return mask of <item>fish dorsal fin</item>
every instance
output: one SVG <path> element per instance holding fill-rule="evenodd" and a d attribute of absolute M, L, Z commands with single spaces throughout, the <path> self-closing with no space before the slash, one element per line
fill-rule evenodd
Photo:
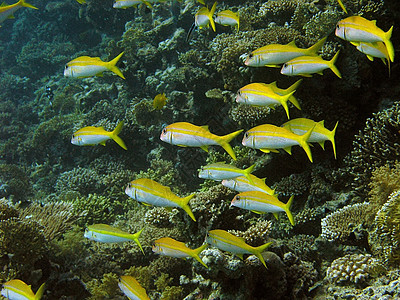
<path fill-rule="evenodd" d="M 235 253 L 236 257 L 237 255 L 242 261 L 243 259 L 243 254 L 241 253 Z"/>
<path fill-rule="evenodd" d="M 207 125 L 202 125 L 204 126 L 199 126 L 202 128 L 208 131 L 209 131 L 209 126 Z"/>
<path fill-rule="evenodd" d="M 378 21 L 375 20 L 371 20 L 371 23 L 376 26 L 376 22 Z"/>
<path fill-rule="evenodd" d="M 316 123 L 322 126 L 324 126 L 324 120 L 320 121 Z"/>
<path fill-rule="evenodd" d="M 290 46 L 297 47 L 294 40 L 290 42 L 286 45 Z"/>
<path fill-rule="evenodd" d="M 270 86 L 277 87 L 277 82 L 275 81 L 269 84 L 272 85 Z"/>

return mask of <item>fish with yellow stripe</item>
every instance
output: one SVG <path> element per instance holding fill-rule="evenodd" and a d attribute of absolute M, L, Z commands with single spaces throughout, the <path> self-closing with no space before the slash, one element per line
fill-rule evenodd
<path fill-rule="evenodd" d="M 131 300 L 150 300 L 145 290 L 134 277 L 125 275 L 124 275 L 120 277 L 118 281 L 118 285 L 122 292 Z"/>
<path fill-rule="evenodd" d="M 209 267 L 200 259 L 199 255 L 203 250 L 207 248 L 207 243 L 195 249 L 190 249 L 182 242 L 177 241 L 169 237 L 165 237 L 156 240 L 152 249 L 154 253 L 171 257 L 180 258 L 186 258 L 191 257 L 195 259 L 200 263 L 207 268 Z"/>
<path fill-rule="evenodd" d="M 241 176 L 245 176 L 250 182 L 251 180 L 250 173 L 255 169 L 255 164 L 244 170 L 228 164 L 222 163 L 214 163 L 201 167 L 199 174 L 199 178 L 206 179 L 210 179 L 218 181 L 235 178 Z"/>
<path fill-rule="evenodd" d="M 370 61 L 374 61 L 374 58 L 380 58 L 385 65 L 387 64 L 389 72 L 389 77 L 390 75 L 390 66 L 391 64 L 389 55 L 386 47 L 384 43 L 382 42 L 366 43 L 368 42 L 351 42 L 351 44 L 355 46 L 357 50 L 366 55 L 367 57 Z"/>
<path fill-rule="evenodd" d="M 200 8 L 196 13 L 194 22 L 188 32 L 187 36 L 186 41 L 189 41 L 192 33 L 193 31 L 196 27 L 200 29 L 211 26 L 212 29 L 215 33 L 216 29 L 215 24 L 213 17 L 214 14 L 216 9 L 217 2 L 214 2 L 214 3 L 212 7 L 210 11 L 206 6 Z"/>
<path fill-rule="evenodd" d="M 208 126 L 197 126 L 187 122 L 178 122 L 169 125 L 165 127 L 162 131 L 160 138 L 163 141 L 173 145 L 177 145 L 183 147 L 199 147 L 207 152 L 208 152 L 208 146 L 213 145 L 218 145 L 224 148 L 225 151 L 236 161 L 236 156 L 232 148 L 229 143 L 232 140 L 244 130 L 239 130 L 229 134 L 222 136 L 218 136 L 213 134 L 209 131 Z"/>
<path fill-rule="evenodd" d="M 310 148 L 307 142 L 314 128 L 312 128 L 303 135 L 298 135 L 292 132 L 286 128 L 280 127 L 270 124 L 263 124 L 255 127 L 246 132 L 242 141 L 243 145 L 254 149 L 258 149 L 266 153 L 273 152 L 280 152 L 276 149 L 282 149 L 291 155 L 291 147 L 297 145 L 301 146 L 306 153 L 310 161 L 313 162 Z"/>
<path fill-rule="evenodd" d="M 294 219 L 292 214 L 290 210 L 294 197 L 292 195 L 286 204 L 282 203 L 277 197 L 258 191 L 249 191 L 247 192 L 242 192 L 235 196 L 231 202 L 231 206 L 233 206 L 252 211 L 260 214 L 269 212 L 274 214 L 275 218 L 278 219 L 278 212 L 284 212 L 286 213 L 291 224 L 294 226 Z"/>
<path fill-rule="evenodd" d="M 243 238 L 234 235 L 224 230 L 217 229 L 209 231 L 206 237 L 206 242 L 210 245 L 224 251 L 231 252 L 243 260 L 243 254 L 252 254 L 256 256 L 267 269 L 265 261 L 261 253 L 272 244 L 272 241 L 258 247 L 254 247 L 249 245 L 245 242 Z"/>
<path fill-rule="evenodd" d="M 106 141 L 112 139 L 120 146 L 125 150 L 128 150 L 124 142 L 118 135 L 121 131 L 123 126 L 123 121 L 120 121 L 116 127 L 113 131 L 107 131 L 102 127 L 88 126 L 80 129 L 73 134 L 71 139 L 71 143 L 75 145 L 82 146 L 96 145 L 99 144 L 104 146 L 106 145 Z"/>
<path fill-rule="evenodd" d="M 26 7 L 34 9 L 38 9 L 38 8 L 28 3 L 24 0 L 20 0 L 16 3 L 11 5 L 7 5 L 4 1 L 0 6 L 0 23 L 4 22 L 7 19 L 14 19 L 14 13 L 18 10 L 23 7 Z"/>
<path fill-rule="evenodd" d="M 293 76 L 300 75 L 306 77 L 310 77 L 316 73 L 323 76 L 323 70 L 327 69 L 331 69 L 337 77 L 342 78 L 340 72 L 335 65 L 334 65 L 338 57 L 340 51 L 338 51 L 330 61 L 325 61 L 322 57 L 318 56 L 301 56 L 293 59 L 287 62 L 283 65 L 281 70 L 281 74 L 289 76 Z"/>
<path fill-rule="evenodd" d="M 144 229 L 144 228 L 134 234 L 131 234 L 106 224 L 95 224 L 87 226 L 85 230 L 84 237 L 90 240 L 105 243 L 120 243 L 130 241 L 134 241 L 139 247 L 143 254 L 145 254 L 139 240 L 140 235 Z"/>
<path fill-rule="evenodd" d="M 237 32 L 239 31 L 240 21 L 238 14 L 233 12 L 230 10 L 225 10 L 218 12 L 215 19 L 214 18 L 215 23 L 225 26 L 235 26 L 237 30 Z"/>
<path fill-rule="evenodd" d="M 188 204 L 191 199 L 196 195 L 192 194 L 186 197 L 182 198 L 173 193 L 169 187 L 164 186 L 153 180 L 145 178 L 141 178 L 132 181 L 126 186 L 125 192 L 128 196 L 141 203 L 148 205 L 170 208 L 182 208 L 195 222 L 196 220 Z"/>
<path fill-rule="evenodd" d="M 237 94 L 236 101 L 237 103 L 241 103 L 248 104 L 254 106 L 265 106 L 270 108 L 275 109 L 276 106 L 281 105 L 284 109 L 286 113 L 288 119 L 290 119 L 289 112 L 288 102 L 292 97 L 296 90 L 294 90 L 287 94 L 281 95 L 277 92 L 276 92 L 274 88 L 267 84 L 261 83 L 251 83 L 239 89 Z"/>
<path fill-rule="evenodd" d="M 293 41 L 285 45 L 277 44 L 270 44 L 252 51 L 247 57 L 245 61 L 245 65 L 253 67 L 261 67 L 265 66 L 270 67 L 280 67 L 280 65 L 285 63 L 294 58 L 301 56 L 317 56 L 319 51 L 322 47 L 326 40 L 326 37 L 320 40 L 312 46 L 306 49 L 298 48 Z"/>
<path fill-rule="evenodd" d="M 103 72 L 108 70 L 114 73 L 123 79 L 125 78 L 121 71 L 116 65 L 119 60 L 124 52 L 122 52 L 116 57 L 112 60 L 108 62 L 104 62 L 98 57 L 81 56 L 72 60 L 65 65 L 64 76 L 68 77 L 79 78 L 84 78 L 94 76 L 102 76 Z"/>
<path fill-rule="evenodd" d="M 293 119 L 281 125 L 283 127 L 288 129 L 294 133 L 298 135 L 302 135 L 309 131 L 312 128 L 314 128 L 309 138 L 308 137 L 308 142 L 311 143 L 315 142 L 320 144 L 320 145 L 324 150 L 324 144 L 326 140 L 331 141 L 335 159 L 336 159 L 335 135 L 338 124 L 338 121 L 333 129 L 331 131 L 324 127 L 324 121 L 316 122 L 310 119 L 304 118 L 296 118 L 298 119 Z"/>
<path fill-rule="evenodd" d="M 226 179 L 222 180 L 221 184 L 226 187 L 234 190 L 238 192 L 254 191 L 258 191 L 272 195 L 276 194 L 275 193 L 275 190 L 271 189 L 265 182 L 265 178 L 261 179 L 251 174 L 249 174 L 249 178 L 242 176 L 231 179 Z"/>
<path fill-rule="evenodd" d="M 45 287 L 45 283 L 42 284 L 37 291 L 36 294 L 32 291 L 31 286 L 26 284 L 26 283 L 18 279 L 14 279 L 4 283 L 1 291 L 1 295 L 7 299 L 14 300 L 39 300 L 42 298 L 44 291 Z"/>
<path fill-rule="evenodd" d="M 336 26 L 335 35 L 341 38 L 350 42 L 365 42 L 369 43 L 382 42 L 384 43 L 387 49 L 388 55 L 391 62 L 393 62 L 395 54 L 393 46 L 391 39 L 393 29 L 393 25 L 386 33 L 376 25 L 376 20 L 371 21 L 364 18 L 360 16 L 352 16 L 342 20 L 338 22 Z"/>

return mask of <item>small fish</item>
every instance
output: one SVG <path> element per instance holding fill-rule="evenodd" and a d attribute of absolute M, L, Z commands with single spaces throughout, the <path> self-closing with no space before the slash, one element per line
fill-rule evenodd
<path fill-rule="evenodd" d="M 286 213 L 291 224 L 294 226 L 294 219 L 292 214 L 290 211 L 290 207 L 293 201 L 294 196 L 291 196 L 287 203 L 287 204 L 282 203 L 277 197 L 261 192 L 257 191 L 249 191 L 240 193 L 234 197 L 230 205 L 233 206 L 252 211 L 256 213 L 266 213 L 270 212 L 274 214 L 275 218 L 278 219 L 278 212 L 286 212 Z"/>
<path fill-rule="evenodd" d="M 376 20 L 371 21 L 359 16 L 352 16 L 342 20 L 338 22 L 336 26 L 335 35 L 345 40 L 352 42 L 365 42 L 370 43 L 379 42 L 383 42 L 386 46 L 390 61 L 393 62 L 395 53 L 394 52 L 393 44 L 390 40 L 393 30 L 393 26 L 386 32 L 376 26 Z"/>
<path fill-rule="evenodd" d="M 14 13 L 19 9 L 23 7 L 26 7 L 34 9 L 38 9 L 38 8 L 28 3 L 24 0 L 20 0 L 16 3 L 11 5 L 7 5 L 4 1 L 0 6 L 0 23 L 4 22 L 7 19 L 13 19 L 14 17 Z"/>
<path fill-rule="evenodd" d="M 313 131 L 312 127 L 308 132 L 301 136 L 293 133 L 289 129 L 280 127 L 270 124 L 263 124 L 255 127 L 246 132 L 242 141 L 242 144 L 247 147 L 258 149 L 266 153 L 273 152 L 278 152 L 277 148 L 278 149 L 282 149 L 291 155 L 291 147 L 297 145 L 301 146 L 306 153 L 310 161 L 313 162 L 312 157 L 311 151 L 307 141 Z"/>
<path fill-rule="evenodd" d="M 347 14 L 347 11 L 344 5 L 341 0 L 338 0 L 338 2 L 343 11 Z"/>
<path fill-rule="evenodd" d="M 316 122 L 312 120 L 304 118 L 296 118 L 298 119 L 293 119 L 285 123 L 281 126 L 288 129 L 294 133 L 298 135 L 302 135 L 309 131 L 312 128 L 314 128 L 307 142 L 311 143 L 315 142 L 319 143 L 324 150 L 324 142 L 328 140 L 332 143 L 333 150 L 335 159 L 336 159 L 335 135 L 338 123 L 338 121 L 332 131 L 329 130 L 324 127 L 324 121 Z"/>
<path fill-rule="evenodd" d="M 157 254 L 164 255 L 177 258 L 184 258 L 191 257 L 195 259 L 208 269 L 208 266 L 200 259 L 199 255 L 203 250 L 207 248 L 207 243 L 195 249 L 191 249 L 186 246 L 183 242 L 180 242 L 168 237 L 164 237 L 159 239 L 154 242 L 155 243 L 152 249 L 153 252 Z"/>
<path fill-rule="evenodd" d="M 150 8 L 152 8 L 152 5 L 148 2 L 152 2 L 154 1 L 136 0 L 115 0 L 113 4 L 113 8 L 124 9 L 126 9 L 130 7 L 136 6 L 140 4 L 144 4 Z"/>
<path fill-rule="evenodd" d="M 179 197 L 172 192 L 170 188 L 162 185 L 150 179 L 142 178 L 131 181 L 125 189 L 125 193 L 130 197 L 134 199 L 139 202 L 149 205 L 157 206 L 162 207 L 173 208 L 171 207 L 182 208 L 195 222 L 196 220 L 188 204 L 188 203 L 195 195 L 195 193 L 183 198 Z"/>
<path fill-rule="evenodd" d="M 160 110 L 166 105 L 166 101 L 168 100 L 164 93 L 163 93 L 155 96 L 153 102 L 153 106 L 156 110 Z"/>
<path fill-rule="evenodd" d="M 138 239 L 144 228 L 134 234 L 130 234 L 119 229 L 106 224 L 95 224 L 88 226 L 85 230 L 84 237 L 94 241 L 105 243 L 120 243 L 130 241 L 134 241 L 139 247 L 144 255 L 144 251 Z"/>
<path fill-rule="evenodd" d="M 247 178 L 244 176 L 237 177 L 232 179 L 226 179 L 221 181 L 222 185 L 238 192 L 254 191 L 258 191 L 269 194 L 270 195 L 274 195 L 276 190 L 272 190 L 269 186 L 265 184 L 265 178 L 261 179 L 251 174 L 249 176 L 251 180 L 251 181 Z"/>
<path fill-rule="evenodd" d="M 239 130 L 224 136 L 218 136 L 213 134 L 209 131 L 208 126 L 197 126 L 190 123 L 184 122 L 178 122 L 167 126 L 162 131 L 160 138 L 161 140 L 170 144 L 177 145 L 183 147 L 199 147 L 207 152 L 208 152 L 208 146 L 213 145 L 219 145 L 236 161 L 236 156 L 234 152 L 229 143 L 233 139 L 244 130 Z"/>
<path fill-rule="evenodd" d="M 214 2 L 214 3 L 212 7 L 209 11 L 207 7 L 203 7 L 198 10 L 195 15 L 195 20 L 188 32 L 187 36 L 186 41 L 189 41 L 192 33 L 197 26 L 200 30 L 201 29 L 205 27 L 209 27 L 210 23 L 214 32 L 216 31 L 215 24 L 213 17 L 216 8 L 217 2 Z"/>
<path fill-rule="evenodd" d="M 236 99 L 236 103 L 241 103 L 248 104 L 254 106 L 265 106 L 274 109 L 277 105 L 281 105 L 284 109 L 286 113 L 288 119 L 290 119 L 289 112 L 289 108 L 287 103 L 292 96 L 294 94 L 295 90 L 285 95 L 281 95 L 276 92 L 271 86 L 263 83 L 251 83 L 239 89 Z"/>
<path fill-rule="evenodd" d="M 285 63 L 294 58 L 305 55 L 310 56 L 317 56 L 318 51 L 321 49 L 326 40 L 326 37 L 320 40 L 312 46 L 306 49 L 298 48 L 293 41 L 285 45 L 277 44 L 270 44 L 252 51 L 248 56 L 245 62 L 245 65 L 253 67 L 261 67 L 265 66 L 272 67 L 280 67 L 280 65 Z"/>
<path fill-rule="evenodd" d="M 71 143 L 75 145 L 82 146 L 95 145 L 100 144 L 105 146 L 107 140 L 113 139 L 119 146 L 126 150 L 128 149 L 123 141 L 118 135 L 121 131 L 123 126 L 123 121 L 121 121 L 112 132 L 106 131 L 103 127 L 99 127 L 89 126 L 80 129 L 73 134 L 71 139 Z"/>
<path fill-rule="evenodd" d="M 355 48 L 358 50 L 362 53 L 366 54 L 367 58 L 371 61 L 373 61 L 375 57 L 377 58 L 381 58 L 382 62 L 386 65 L 386 60 L 388 65 L 389 73 L 390 76 L 390 59 L 385 44 L 382 42 L 366 43 L 368 42 L 352 42 L 350 43 L 357 47 Z"/>
<path fill-rule="evenodd" d="M 230 252 L 234 254 L 243 260 L 243 254 L 251 254 L 256 255 L 265 267 L 267 268 L 265 261 L 262 255 L 263 251 L 272 244 L 272 241 L 258 247 L 253 247 L 245 243 L 244 239 L 233 235 L 226 231 L 217 229 L 218 230 L 213 230 L 209 231 L 206 240 L 207 243 L 221 250 Z"/>
<path fill-rule="evenodd" d="M 222 11 L 217 13 L 215 20 L 214 18 L 215 23 L 225 26 L 236 26 L 237 28 L 237 33 L 239 30 L 239 23 L 240 23 L 238 14 L 233 12 L 229 10 L 224 10 Z"/>
<path fill-rule="evenodd" d="M 245 176 L 249 181 L 253 181 L 250 176 L 250 173 L 254 170 L 255 164 L 246 169 L 240 169 L 232 165 L 227 164 L 223 163 L 214 163 L 201 167 L 199 174 L 199 178 L 206 179 L 210 179 L 218 181 L 235 178 L 241 176 Z"/>
<path fill-rule="evenodd" d="M 124 275 L 119 278 L 118 285 L 122 292 L 131 300 L 150 300 L 150 299 L 147 294 L 145 289 L 141 286 L 137 280 L 131 276 L 128 276 Z"/>
<path fill-rule="evenodd" d="M 44 292 L 45 286 L 45 282 L 41 285 L 35 295 L 32 290 L 31 287 L 24 282 L 18 279 L 14 279 L 4 283 L 1 291 L 1 295 L 7 299 L 14 300 L 40 300 L 42 297 Z"/>
<path fill-rule="evenodd" d="M 340 73 L 334 64 L 336 61 L 340 51 L 338 51 L 330 61 L 323 60 L 321 56 L 301 56 L 293 59 L 287 62 L 282 66 L 281 73 L 288 76 L 293 76 L 300 75 L 306 77 L 310 77 L 315 73 L 323 75 L 322 71 L 326 69 L 330 69 L 340 78 L 342 78 Z"/>
<path fill-rule="evenodd" d="M 69 77 L 78 78 L 82 78 L 94 76 L 102 76 L 103 72 L 108 70 L 111 71 L 120 77 L 126 79 L 122 73 L 116 65 L 119 60 L 124 52 L 123 52 L 112 60 L 108 62 L 102 61 L 99 57 L 95 57 L 83 56 L 76 58 L 65 65 L 64 76 Z"/>

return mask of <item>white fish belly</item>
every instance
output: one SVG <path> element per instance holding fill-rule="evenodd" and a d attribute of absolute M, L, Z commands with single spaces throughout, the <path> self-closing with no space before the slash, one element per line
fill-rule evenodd
<path fill-rule="evenodd" d="M 244 103 L 257 106 L 276 106 L 280 104 L 279 101 L 265 95 L 256 95 L 254 94 L 246 93 L 247 99 L 246 99 L 241 103 Z"/>
<path fill-rule="evenodd" d="M 28 298 L 22 295 L 17 293 L 17 292 L 7 289 L 2 289 L 1 294 L 3 296 L 7 299 L 14 300 L 28 300 Z"/>
<path fill-rule="evenodd" d="M 73 65 L 69 67 L 71 69 L 70 73 L 70 77 L 88 77 L 95 76 L 109 69 L 105 68 L 107 67 L 94 65 L 80 66 Z M 65 70 L 66 73 L 69 70 Z"/>
<path fill-rule="evenodd" d="M 140 202 L 146 203 L 154 206 L 165 207 L 179 207 L 177 204 L 167 199 L 160 196 L 154 195 L 150 193 L 140 190 L 136 190 L 134 199 L 135 199 Z"/>
<path fill-rule="evenodd" d="M 113 4 L 113 8 L 125 8 L 137 5 L 144 2 L 136 0 L 126 0 L 124 1 L 118 1 Z"/>
<path fill-rule="evenodd" d="M 324 135 L 320 133 L 313 131 L 310 136 L 308 140 L 306 141 L 311 142 L 319 142 L 324 141 L 329 139 Z M 304 135 L 308 130 L 301 129 L 295 128 L 290 128 L 290 130 L 294 133 L 298 135 Z"/>
<path fill-rule="evenodd" d="M 269 136 L 271 137 L 257 137 L 255 140 L 254 144 L 255 148 L 260 149 L 278 149 L 285 148 L 297 145 L 299 145 L 300 144 L 296 141 L 281 137 L 273 137 Z"/>
<path fill-rule="evenodd" d="M 131 240 L 129 239 L 117 236 L 89 231 L 90 232 L 85 233 L 85 237 L 91 240 L 98 241 L 96 242 L 111 243 L 119 243 L 129 241 Z"/>
<path fill-rule="evenodd" d="M 220 240 L 214 239 L 216 238 L 207 237 L 207 243 L 211 244 L 210 245 L 215 247 L 221 250 L 230 252 L 236 254 L 252 254 L 246 250 L 242 248 L 228 243 Z"/>
<path fill-rule="evenodd" d="M 175 249 L 163 248 L 162 249 L 160 252 L 157 252 L 162 255 L 178 258 L 185 258 L 190 256 L 188 254 L 181 251 Z"/>
<path fill-rule="evenodd" d="M 309 63 L 305 64 L 299 64 L 293 65 L 292 71 L 291 75 L 308 74 L 312 74 L 321 72 L 324 70 L 329 68 L 326 64 L 312 63 Z"/>
<path fill-rule="evenodd" d="M 216 17 L 214 21 L 219 24 L 229 26 L 235 26 L 237 25 L 237 21 L 231 18 L 223 17 Z"/>
<path fill-rule="evenodd" d="M 218 143 L 208 138 L 200 136 L 185 134 L 178 133 L 174 133 L 171 140 L 171 143 L 175 145 L 182 145 L 190 147 L 199 147 L 207 145 L 218 145 Z"/>
<path fill-rule="evenodd" d="M 262 202 L 245 200 L 243 201 L 235 201 L 232 205 L 243 209 L 255 211 L 266 212 L 270 212 L 272 213 L 285 211 L 283 209 L 277 206 L 270 204 Z"/>
<path fill-rule="evenodd" d="M 122 283 L 118 283 L 118 285 L 124 294 L 131 300 L 141 300 L 141 298 L 133 293 L 130 289 L 123 284 Z"/>
<path fill-rule="evenodd" d="M 105 141 L 110 139 L 110 137 L 109 136 L 99 135 L 82 135 L 77 137 L 75 137 L 79 140 L 78 145 L 96 145 L 101 143 Z"/>
<path fill-rule="evenodd" d="M 242 174 L 236 172 L 222 171 L 218 171 L 212 170 L 214 171 L 210 171 L 204 170 L 206 171 L 201 172 L 199 177 L 205 179 L 210 179 L 220 181 L 226 179 L 230 179 L 242 176 Z"/>
<path fill-rule="evenodd" d="M 209 17 L 204 15 L 198 15 L 195 20 L 195 24 L 199 27 L 202 27 L 208 25 L 210 21 Z"/>
<path fill-rule="evenodd" d="M 368 42 L 376 42 L 381 41 L 383 40 L 379 37 L 371 33 L 357 29 L 350 28 L 346 28 L 344 34 L 345 40 L 351 41 Z"/>

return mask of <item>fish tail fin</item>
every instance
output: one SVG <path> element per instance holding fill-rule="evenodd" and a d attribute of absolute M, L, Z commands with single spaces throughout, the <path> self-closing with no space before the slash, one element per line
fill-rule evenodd
<path fill-rule="evenodd" d="M 341 0 L 338 0 L 338 2 L 343 11 L 347 14 L 347 10 Z"/>
<path fill-rule="evenodd" d="M 233 139 L 243 131 L 243 129 L 236 131 L 227 135 L 221 137 L 220 144 L 229 155 L 235 160 L 236 160 L 236 156 L 232 148 L 229 143 L 232 139 Z"/>
<path fill-rule="evenodd" d="M 254 183 L 250 175 L 253 171 L 256 165 L 257 164 L 254 164 L 248 168 L 244 170 L 243 171 L 244 176 L 249 180 L 250 184 L 253 184 Z"/>
<path fill-rule="evenodd" d="M 329 136 L 329 140 L 331 141 L 334 154 L 335 160 L 337 156 L 336 155 L 335 135 L 338 124 L 338 121 L 337 121 L 335 126 L 333 130 L 330 132 Z"/>
<path fill-rule="evenodd" d="M 216 31 L 216 28 L 215 23 L 213 18 L 213 14 L 215 13 L 217 2 L 214 2 L 214 3 L 209 13 L 209 18 L 211 26 L 214 32 Z"/>
<path fill-rule="evenodd" d="M 181 207 L 191 218 L 193 220 L 196 222 L 196 220 L 192 211 L 188 204 L 188 203 L 195 195 L 196 194 L 192 194 L 186 197 L 182 198 Z"/>
<path fill-rule="evenodd" d="M 294 219 L 292 214 L 290 210 L 290 208 L 292 204 L 294 197 L 294 195 L 292 195 L 289 199 L 287 203 L 286 204 L 284 209 L 292 226 L 294 226 L 295 222 L 294 224 Z"/>
<path fill-rule="evenodd" d="M 194 258 L 204 266 L 207 268 L 209 267 L 202 261 L 202 260 L 199 256 L 200 253 L 208 247 L 208 245 L 207 243 L 197 248 L 192 250 L 192 257 Z"/>
<path fill-rule="evenodd" d="M 289 113 L 289 109 L 287 101 L 288 102 L 290 98 L 291 97 L 292 97 L 295 92 L 296 91 L 293 91 L 288 94 L 281 97 L 281 100 L 283 101 L 280 101 L 287 115 L 287 118 L 290 119 Z"/>
<path fill-rule="evenodd" d="M 28 3 L 24 0 L 20 0 L 20 4 L 21 6 L 30 8 L 34 9 L 38 9 L 38 8 Z"/>
<path fill-rule="evenodd" d="M 330 68 L 335 74 L 337 76 L 340 78 L 342 78 L 341 74 L 340 73 L 340 72 L 335 65 L 334 65 L 338 57 L 340 50 L 338 50 L 336 54 L 334 56 L 329 62 L 329 66 Z"/>
<path fill-rule="evenodd" d="M 313 45 L 307 49 L 307 54 L 305 55 L 317 55 L 318 51 L 321 49 L 325 42 L 327 38 L 328 37 L 325 37 L 321 39 Z"/>
<path fill-rule="evenodd" d="M 126 78 L 124 76 L 118 67 L 116 65 L 117 63 L 124 53 L 125 52 L 121 52 L 119 55 L 109 62 L 108 63 L 108 69 L 120 77 L 124 79 Z"/>
<path fill-rule="evenodd" d="M 262 245 L 258 247 L 254 247 L 254 252 L 253 254 L 257 256 L 264 266 L 267 268 L 265 261 L 262 255 L 262 252 L 272 244 L 272 242 L 268 242 L 268 243 Z"/>
<path fill-rule="evenodd" d="M 39 288 L 36 293 L 34 299 L 35 300 L 40 300 L 42 297 L 44 293 L 46 283 L 43 283 Z"/>
<path fill-rule="evenodd" d="M 138 246 L 139 247 L 143 254 L 145 254 L 139 240 L 139 237 L 140 235 L 144 229 L 143 227 L 141 230 L 134 234 L 129 235 L 129 238 L 135 242 Z"/>
<path fill-rule="evenodd" d="M 120 146 L 125 150 L 127 150 L 127 148 L 124 142 L 118 135 L 121 131 L 123 126 L 123 121 L 121 121 L 121 123 L 120 121 L 114 130 L 113 130 L 111 134 L 111 138 Z"/>
<path fill-rule="evenodd" d="M 306 153 L 310 161 L 313 162 L 311 150 L 309 146 L 308 142 L 307 142 L 315 127 L 315 125 L 303 135 L 300 138 L 299 143 L 302 147 Z"/>
<path fill-rule="evenodd" d="M 392 33 L 393 29 L 393 25 L 385 34 L 384 41 L 384 43 L 386 47 L 389 57 L 390 61 L 393 62 L 394 60 L 394 54 L 395 56 L 393 45 L 391 41 L 390 40 Z"/>

